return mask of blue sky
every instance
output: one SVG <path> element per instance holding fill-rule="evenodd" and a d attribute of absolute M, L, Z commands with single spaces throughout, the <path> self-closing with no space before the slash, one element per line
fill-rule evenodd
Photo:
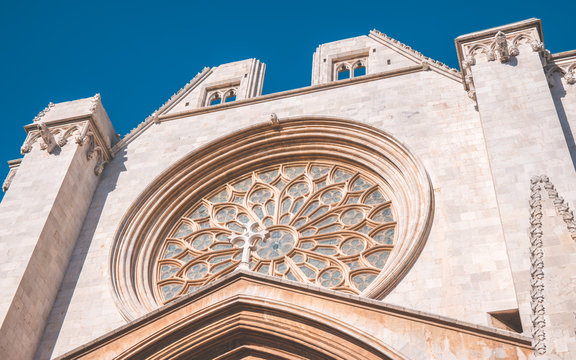
<path fill-rule="evenodd" d="M 0 183 L 9 171 L 5 161 L 21 157 L 19 150 L 25 138 L 24 127 L 50 102 L 63 102 L 101 93 L 103 103 L 118 133 L 124 135 L 161 105 L 205 66 L 212 66 L 248 58 L 256 58 L 268 64 L 263 93 L 271 93 L 310 85 L 312 55 L 318 44 L 366 34 L 375 28 L 432 58 L 458 68 L 454 39 L 460 35 L 533 17 L 542 18 L 546 48 L 553 53 L 576 49 L 576 1 L 545 3 L 534 1 L 513 2 L 509 1 L 379 1 L 375 2 L 269 1 L 166 1 L 162 2 L 78 1 L 36 1 L 26 2 L 1 0 L 0 5 L 0 101 L 2 128 L 0 135 Z"/>

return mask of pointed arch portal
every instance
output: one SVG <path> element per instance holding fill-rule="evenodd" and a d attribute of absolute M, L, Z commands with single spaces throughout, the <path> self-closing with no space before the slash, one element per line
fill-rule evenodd
<path fill-rule="evenodd" d="M 65 355 L 60 359 L 152 359 L 157 360 L 172 359 L 219 360 L 230 359 L 351 360 L 391 359 L 395 360 L 426 359 L 448 355 L 458 359 L 476 359 L 478 353 L 498 353 L 502 358 L 518 360 L 526 358 L 531 351 L 530 338 L 520 335 L 417 312 L 357 296 L 352 296 L 319 287 L 315 287 L 243 269 L 238 270 L 189 295 L 184 296 Z"/>
<path fill-rule="evenodd" d="M 238 298 L 233 301 L 217 304 L 213 308 L 205 309 L 202 316 L 191 316 L 176 323 L 172 329 L 158 333 L 140 342 L 121 354 L 115 359 L 182 359 L 247 359 L 328 360 L 370 360 L 403 359 L 397 355 L 389 355 L 390 351 L 382 344 L 351 328 L 338 328 L 280 308 L 268 306 L 255 299 Z"/>

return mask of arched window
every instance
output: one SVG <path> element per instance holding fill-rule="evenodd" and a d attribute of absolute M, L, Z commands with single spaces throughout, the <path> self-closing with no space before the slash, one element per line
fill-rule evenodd
<path fill-rule="evenodd" d="M 341 80 L 350 78 L 351 75 L 349 67 L 348 68 L 347 64 L 341 64 L 337 69 L 337 80 Z"/>
<path fill-rule="evenodd" d="M 231 89 L 225 94 L 224 99 L 224 103 L 228 103 L 231 102 L 236 101 L 236 91 L 233 89 Z"/>
<path fill-rule="evenodd" d="M 365 65 L 363 61 L 359 61 L 355 63 L 353 69 L 354 67 L 353 76 L 354 78 L 367 75 L 366 74 L 366 69 Z"/>
<path fill-rule="evenodd" d="M 219 92 L 215 92 L 209 97 L 208 104 L 210 106 L 217 105 L 222 103 L 222 101 L 221 96 Z"/>

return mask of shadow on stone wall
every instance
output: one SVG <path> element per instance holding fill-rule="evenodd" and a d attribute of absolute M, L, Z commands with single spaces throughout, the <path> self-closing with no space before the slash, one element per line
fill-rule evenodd
<path fill-rule="evenodd" d="M 561 99 L 566 96 L 566 91 L 560 77 L 556 74 L 554 81 L 554 86 L 551 90 L 552 95 L 554 103 L 559 119 L 562 129 L 569 151 L 573 166 L 576 171 L 576 145 L 571 127 L 569 122 Z"/>

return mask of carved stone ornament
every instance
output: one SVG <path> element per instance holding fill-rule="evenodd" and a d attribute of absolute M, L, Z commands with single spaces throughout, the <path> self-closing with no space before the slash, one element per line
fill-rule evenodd
<path fill-rule="evenodd" d="M 532 345 L 534 353 L 533 359 L 552 359 L 555 357 L 547 354 L 546 333 L 546 310 L 544 306 L 544 263 L 542 217 L 543 217 L 542 204 L 542 190 L 546 190 L 548 198 L 552 200 L 556 208 L 558 214 L 564 220 L 573 239 L 576 239 L 576 224 L 574 220 L 574 215 L 565 202 L 563 198 L 559 196 L 554 186 L 546 175 L 532 177 L 530 186 L 531 190 L 530 199 L 530 259 L 531 305 L 532 313 L 531 317 L 532 327 Z"/>
<path fill-rule="evenodd" d="M 270 116 L 270 121 L 272 126 L 274 127 L 278 127 L 280 126 L 280 122 L 278 117 L 276 113 L 272 113 Z"/>
<path fill-rule="evenodd" d="M 519 54 L 518 48 L 514 45 L 508 47 L 508 42 L 506 36 L 503 32 L 499 31 L 496 35 L 493 42 L 491 47 L 492 49 L 488 54 L 488 60 L 491 61 L 498 59 L 503 63 L 510 61 L 510 56 L 515 56 Z"/>
<path fill-rule="evenodd" d="M 544 58 L 549 58 L 549 52 L 545 50 L 544 45 L 539 39 L 538 32 L 534 29 L 527 29 L 525 30 L 506 34 L 500 31 L 493 37 L 483 39 L 467 43 L 462 43 L 462 52 L 464 60 L 473 57 L 477 61 L 482 59 L 486 61 L 493 61 L 498 60 L 503 63 L 508 62 L 511 57 L 519 55 L 521 46 L 530 47 L 533 51 L 542 53 Z"/>
<path fill-rule="evenodd" d="M 40 149 L 45 150 L 49 153 L 52 153 L 57 146 L 62 147 L 67 144 L 67 139 L 78 132 L 78 126 L 74 125 L 58 126 L 49 128 L 45 123 L 40 122 L 36 125 L 36 129 L 30 131 L 26 140 L 21 148 L 21 153 L 24 154 L 29 153 L 32 149 L 33 145 L 38 142 L 40 145 Z"/>
<path fill-rule="evenodd" d="M 47 107 L 40 112 L 34 119 L 33 121 L 35 122 L 39 122 L 45 115 L 47 113 L 56 105 L 54 103 L 50 102 Z"/>
<path fill-rule="evenodd" d="M 111 151 L 106 151 L 103 141 L 97 137 L 91 126 L 89 121 L 75 124 L 50 127 L 41 122 L 37 124 L 37 129 L 30 130 L 27 138 L 21 149 L 21 153 L 25 154 L 30 152 L 37 141 L 40 145 L 40 149 L 52 153 L 56 147 L 62 147 L 66 145 L 70 137 L 74 137 L 75 143 L 81 146 L 87 144 L 86 153 L 86 157 L 88 161 L 96 158 L 96 163 L 94 167 L 94 173 L 99 176 L 106 165 L 112 157 Z M 95 96 L 96 102 L 99 102 L 99 97 Z"/>
<path fill-rule="evenodd" d="M 11 168 L 3 184 L 2 189 L 5 193 L 9 188 L 11 183 L 16 173 L 16 170 L 13 170 Z"/>
<path fill-rule="evenodd" d="M 532 316 L 531 314 L 532 330 L 532 346 L 535 357 L 546 354 L 546 336 L 545 329 L 546 325 L 544 301 L 544 269 L 543 254 L 542 207 L 541 184 L 546 177 L 540 176 L 536 176 L 531 179 L 530 212 L 530 252 L 531 302 Z"/>
<path fill-rule="evenodd" d="M 89 110 L 92 114 L 95 113 L 96 110 L 101 101 L 101 97 L 99 93 L 98 93 L 94 95 L 91 100 L 91 105 L 89 109 Z"/>
<path fill-rule="evenodd" d="M 554 60 L 546 65 L 545 71 L 549 86 L 552 87 L 555 85 L 555 76 L 558 75 L 565 80 L 566 84 L 571 85 L 576 84 L 576 59 L 572 58 L 568 59 Z"/>
<path fill-rule="evenodd" d="M 462 63 L 462 69 L 464 77 L 465 86 L 467 90 L 468 97 L 474 101 L 476 101 L 476 93 L 471 68 L 472 65 L 475 65 L 475 60 L 473 56 L 468 56 Z"/>
<path fill-rule="evenodd" d="M 88 131 L 85 138 L 85 141 L 79 145 L 87 144 L 86 157 L 89 162 L 93 159 L 96 159 L 96 163 L 94 168 L 94 172 L 97 176 L 101 174 L 105 165 L 109 162 L 106 158 L 106 153 L 103 146 L 98 145 L 94 133 L 90 131 Z"/>
<path fill-rule="evenodd" d="M 45 123 L 41 122 L 39 122 L 37 126 L 41 137 L 42 141 L 40 144 L 40 149 L 45 150 L 49 153 L 52 153 L 57 146 L 58 146 L 55 139 L 53 135 L 48 128 Z"/>
<path fill-rule="evenodd" d="M 266 242 L 269 237 L 269 232 L 266 230 L 261 230 L 258 223 L 250 221 L 242 227 L 246 230 L 240 234 L 234 234 L 228 238 L 231 244 L 236 245 L 242 248 L 241 262 L 237 269 L 244 269 L 249 270 L 249 265 L 251 253 L 256 247 L 256 242 L 261 241 Z"/>
<path fill-rule="evenodd" d="M 530 46 L 533 51 L 540 51 L 543 55 L 543 59 L 548 59 L 549 55 L 549 51 L 543 50 L 544 46 L 539 40 L 539 34 L 535 28 L 532 28 L 507 34 L 501 31 L 492 36 L 476 40 L 459 42 L 457 38 L 457 43 L 461 48 L 461 68 L 464 87 L 467 92 L 469 97 L 476 102 L 476 94 L 472 71 L 472 66 L 476 65 L 479 61 L 493 61 L 498 60 L 502 63 L 510 62 L 511 57 L 519 55 L 521 46 Z"/>
<path fill-rule="evenodd" d="M 2 190 L 5 192 L 8 190 L 14 177 L 16 174 L 19 166 L 21 162 L 21 158 L 17 160 L 13 160 L 8 162 L 10 169 L 8 174 L 2 186 Z"/>

